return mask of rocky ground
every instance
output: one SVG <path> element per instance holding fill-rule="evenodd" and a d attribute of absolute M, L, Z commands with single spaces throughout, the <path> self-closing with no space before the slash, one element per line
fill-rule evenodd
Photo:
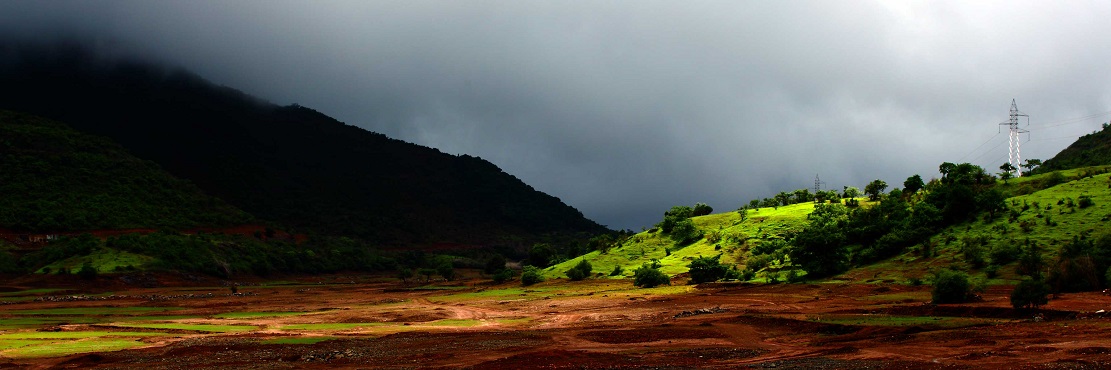
<path fill-rule="evenodd" d="M 624 280 L 552 281 L 525 288 L 509 284 L 495 286 L 477 279 L 418 286 L 359 276 L 329 276 L 272 286 L 243 284 L 235 295 L 215 281 L 172 282 L 150 289 L 115 283 L 109 300 L 51 298 L 95 293 L 96 285 L 85 284 L 64 293 L 0 306 L 0 311 L 87 306 L 107 303 L 114 307 L 164 305 L 182 308 L 174 313 L 201 316 L 188 322 L 214 323 L 211 315 L 229 312 L 309 312 L 303 315 L 241 319 L 233 322 L 259 326 L 256 331 L 228 333 L 191 333 L 151 340 L 142 347 L 113 352 L 77 354 L 60 357 L 0 359 L 0 367 L 57 368 L 369 368 L 392 369 L 449 368 L 741 368 L 834 369 L 1033 368 L 1094 369 L 1111 367 L 1111 317 L 1096 312 L 1111 307 L 1111 297 L 1098 293 L 1063 294 L 1039 313 L 1010 309 L 1007 286 L 987 290 L 982 301 L 953 305 L 930 305 L 927 286 L 822 283 L 769 285 L 713 284 L 641 290 Z M 283 324 L 380 322 L 382 326 L 350 327 L 303 331 L 282 330 Z M 268 339 L 317 337 L 329 340 L 300 344 L 266 344 Z M 105 330 L 97 325 L 72 324 L 57 330 Z"/>

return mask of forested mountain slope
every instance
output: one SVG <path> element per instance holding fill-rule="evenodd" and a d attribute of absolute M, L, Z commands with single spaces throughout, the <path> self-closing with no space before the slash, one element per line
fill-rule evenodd
<path fill-rule="evenodd" d="M 80 133 L 62 124 L 33 116 L 0 110 L 0 195 L 0 228 L 18 232 L 60 232 L 99 229 L 158 228 L 173 229 L 232 226 L 248 222 L 253 218 L 248 214 L 204 193 L 193 184 L 173 177 L 156 164 L 136 158 L 118 145 L 104 138 Z"/>
<path fill-rule="evenodd" d="M 0 108 L 28 112 L 67 123 L 80 131 L 110 137 L 138 157 L 154 161 L 174 175 L 189 180 L 207 192 L 264 220 L 275 221 L 298 232 L 354 236 L 380 243 L 402 244 L 436 242 L 472 243 L 525 242 L 549 233 L 566 234 L 595 233 L 607 230 L 556 198 L 538 191 L 481 158 L 451 155 L 344 124 L 317 111 L 296 105 L 276 106 L 230 88 L 215 85 L 191 73 L 141 62 L 102 59 L 82 47 L 30 48 L 10 46 L 0 52 Z"/>

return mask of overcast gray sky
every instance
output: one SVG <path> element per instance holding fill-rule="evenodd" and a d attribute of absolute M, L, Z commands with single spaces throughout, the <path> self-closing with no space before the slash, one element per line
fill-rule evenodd
<path fill-rule="evenodd" d="M 356 126 L 451 153 L 477 155 L 611 227 L 639 229 L 658 221 L 669 206 L 705 202 L 722 212 L 783 190 L 812 187 L 816 173 L 832 188 L 863 185 L 875 178 L 896 186 L 913 173 L 933 178 L 940 162 L 971 162 L 995 172 L 1006 159 L 1007 137 L 996 125 L 1006 120 L 1012 97 L 1031 120 L 1029 140 L 1023 137 L 1023 158 L 1047 158 L 1111 118 L 1111 2 L 1103 1 L 682 1 L 425 1 L 279 2 L 273 1 L 183 2 L 145 1 L 93 2 L 0 2 L 0 32 L 45 40 L 58 35 L 80 35 L 112 53 L 143 56 L 187 68 L 209 79 L 281 105 L 299 103 Z"/>

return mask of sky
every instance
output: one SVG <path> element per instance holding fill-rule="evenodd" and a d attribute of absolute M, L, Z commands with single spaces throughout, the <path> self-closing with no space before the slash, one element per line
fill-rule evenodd
<path fill-rule="evenodd" d="M 207 79 L 281 105 L 300 104 L 362 128 L 450 153 L 483 157 L 537 189 L 557 197 L 609 228 L 640 230 L 657 222 L 669 207 L 705 202 L 721 213 L 778 192 L 812 187 L 817 174 L 828 188 L 859 187 L 879 178 L 896 187 L 913 174 L 936 178 L 940 162 L 970 162 L 994 172 L 1008 159 L 1006 122 L 1013 98 L 1023 114 L 1022 158 L 1048 158 L 1111 118 L 1111 1 L 517 1 L 140 1 L 52 2 L 0 1 L 0 34 L 41 41 L 78 37 L 106 54 L 144 58 L 189 69 Z"/>

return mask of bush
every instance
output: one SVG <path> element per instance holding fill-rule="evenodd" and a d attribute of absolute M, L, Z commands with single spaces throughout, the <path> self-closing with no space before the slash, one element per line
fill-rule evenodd
<path fill-rule="evenodd" d="M 540 269 L 534 266 L 529 265 L 523 267 L 521 278 L 521 282 L 523 286 L 527 286 L 535 284 L 545 280 L 541 274 Z"/>
<path fill-rule="evenodd" d="M 674 241 L 677 246 L 684 246 L 692 243 L 702 238 L 703 234 L 693 223 L 689 218 L 677 221 L 670 234 L 670 238 Z"/>
<path fill-rule="evenodd" d="M 414 271 L 413 273 L 412 269 L 406 268 L 399 268 L 397 277 L 403 281 L 404 282 L 406 282 L 408 278 L 412 278 L 414 275 Z"/>
<path fill-rule="evenodd" d="M 1051 289 L 1042 279 L 1025 279 L 1015 287 L 1010 296 L 1011 305 L 1016 309 L 1023 308 L 1032 308 L 1036 309 L 1040 306 L 1049 302 L 1047 296 Z"/>
<path fill-rule="evenodd" d="M 634 271 L 634 285 L 639 287 L 648 288 L 655 287 L 661 285 L 670 285 L 670 278 L 665 274 L 658 270 L 658 263 L 648 264 L 646 263 Z"/>
<path fill-rule="evenodd" d="M 719 263 L 721 255 L 711 257 L 701 257 L 695 258 L 688 266 L 691 279 L 693 283 L 699 283 L 717 281 L 723 279 L 729 270 L 727 266 Z"/>
<path fill-rule="evenodd" d="M 489 274 L 494 274 L 500 272 L 506 268 L 506 259 L 499 254 L 494 254 L 487 259 L 484 265 L 484 273 Z"/>
<path fill-rule="evenodd" d="M 713 212 L 713 208 L 708 205 L 704 203 L 696 203 L 693 209 L 692 217 L 708 215 Z"/>
<path fill-rule="evenodd" d="M 610 272 L 609 276 L 619 276 L 623 274 L 623 268 L 619 265 L 613 267 L 615 268 Z"/>
<path fill-rule="evenodd" d="M 987 266 L 984 270 L 985 274 L 988 278 L 995 278 L 998 274 L 998 270 L 999 266 L 994 264 L 992 264 Z"/>
<path fill-rule="evenodd" d="M 740 276 L 739 280 L 744 281 L 749 281 L 755 278 L 755 272 L 751 270 L 746 268 L 740 272 Z"/>
<path fill-rule="evenodd" d="M 948 269 L 943 269 L 935 275 L 933 283 L 932 298 L 934 303 L 949 303 L 962 302 L 966 300 L 970 291 L 970 285 L 967 274 L 961 272 Z"/>
<path fill-rule="evenodd" d="M 592 272 L 592 265 L 583 258 L 580 262 L 570 269 L 566 271 L 566 275 L 573 281 L 579 281 L 584 279 L 590 276 Z"/>
<path fill-rule="evenodd" d="M 1094 204 L 1090 196 L 1086 195 L 1082 195 L 1078 197 L 1078 201 L 1077 206 L 1082 209 L 1087 208 L 1094 205 Z"/>
<path fill-rule="evenodd" d="M 89 280 L 93 280 L 97 278 L 98 274 L 98 270 L 88 262 L 85 262 L 77 273 L 77 275 L 83 279 Z"/>
<path fill-rule="evenodd" d="M 498 271 L 493 275 L 493 281 L 499 284 L 510 280 L 514 278 L 515 274 L 512 269 L 505 268 Z"/>

